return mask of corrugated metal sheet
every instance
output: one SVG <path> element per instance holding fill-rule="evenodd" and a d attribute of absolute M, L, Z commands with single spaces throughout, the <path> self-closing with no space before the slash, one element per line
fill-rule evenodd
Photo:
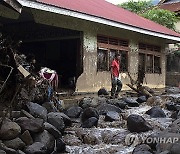
<path fill-rule="evenodd" d="M 159 6 L 159 8 L 169 10 L 175 12 L 179 12 L 180 10 L 180 2 L 176 2 L 178 3 L 166 3 Z"/>
<path fill-rule="evenodd" d="M 173 36 L 180 37 L 180 34 L 177 33 L 165 27 L 155 23 L 151 21 L 137 15 L 136 14 L 126 10 L 122 8 L 120 8 L 104 0 L 36 0 L 39 2 L 50 5 L 66 9 L 76 11 L 81 13 L 90 15 L 103 18 L 106 19 L 120 23 L 137 27 L 155 32 L 156 32 Z"/>

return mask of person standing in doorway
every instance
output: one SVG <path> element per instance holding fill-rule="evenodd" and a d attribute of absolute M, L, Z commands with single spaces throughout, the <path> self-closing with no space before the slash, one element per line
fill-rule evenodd
<path fill-rule="evenodd" d="M 122 83 L 120 79 L 119 80 L 120 68 L 120 62 L 121 56 L 118 52 L 117 54 L 116 52 L 115 57 L 111 64 L 111 80 L 112 82 L 111 95 L 114 99 L 114 97 L 116 98 L 118 97 L 120 90 L 121 92 L 122 87 Z"/>

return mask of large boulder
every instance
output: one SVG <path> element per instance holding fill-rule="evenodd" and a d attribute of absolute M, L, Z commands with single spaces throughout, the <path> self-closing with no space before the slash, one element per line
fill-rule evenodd
<path fill-rule="evenodd" d="M 125 97 L 127 98 L 124 98 L 124 100 L 127 104 L 129 107 L 139 107 L 139 103 L 133 98 L 129 97 Z"/>
<path fill-rule="evenodd" d="M 163 110 L 158 106 L 155 106 L 151 108 L 151 109 L 146 112 L 146 114 L 150 115 L 150 117 L 155 118 L 165 118 L 166 116 Z"/>
<path fill-rule="evenodd" d="M 44 119 L 45 122 L 47 119 L 47 109 L 44 107 L 36 103 L 30 102 L 29 101 L 26 105 L 30 114 L 37 118 L 41 118 Z"/>
<path fill-rule="evenodd" d="M 25 147 L 25 143 L 18 137 L 16 138 L 11 140 L 5 141 L 4 142 L 5 145 L 9 148 L 16 149 L 14 150 L 23 149 Z"/>
<path fill-rule="evenodd" d="M 107 112 L 107 113 L 105 117 L 105 121 L 111 121 L 109 122 L 116 121 L 120 120 L 120 118 L 119 113 L 118 113 L 114 111 L 111 111 Z"/>
<path fill-rule="evenodd" d="M 0 139 L 9 140 L 16 138 L 21 132 L 21 128 L 20 127 L 16 122 L 12 122 L 8 119 L 5 119 L 2 123 L 2 125 L 0 129 Z"/>
<path fill-rule="evenodd" d="M 61 116 L 63 119 L 65 125 L 67 126 L 71 126 L 72 124 L 72 122 L 70 118 L 65 114 L 61 112 L 57 112 L 57 114 Z"/>
<path fill-rule="evenodd" d="M 97 110 L 94 108 L 90 107 L 85 109 L 84 110 L 81 115 L 81 121 L 84 122 L 89 119 L 89 118 L 94 117 L 98 119 L 99 119 L 99 115 Z"/>
<path fill-rule="evenodd" d="M 136 133 L 145 132 L 151 130 L 152 130 L 152 128 L 148 122 L 146 122 L 146 120 L 141 116 L 134 114 L 130 115 L 127 119 L 127 127 L 130 132 L 138 132 Z"/>
<path fill-rule="evenodd" d="M 29 131 L 27 129 L 20 137 L 23 142 L 27 145 L 29 145 L 33 144 L 33 140 Z"/>
<path fill-rule="evenodd" d="M 67 108 L 66 114 L 68 117 L 73 118 L 78 118 L 80 115 L 82 111 L 82 108 L 77 106 L 74 106 L 70 107 L 68 110 Z"/>
<path fill-rule="evenodd" d="M 97 109 L 100 115 L 104 115 L 108 112 L 110 111 L 114 111 L 120 113 L 122 112 L 120 108 L 114 105 L 109 104 L 105 103 L 102 104 L 97 107 Z"/>
<path fill-rule="evenodd" d="M 90 107 L 91 101 L 92 103 L 92 98 L 88 97 L 84 97 L 84 98 L 80 100 L 79 105 L 80 107 L 84 109 Z"/>
<path fill-rule="evenodd" d="M 51 134 L 57 139 L 57 138 L 61 138 L 62 136 L 61 132 L 56 128 L 52 125 L 46 122 L 44 124 L 46 130 Z"/>
<path fill-rule="evenodd" d="M 65 124 L 63 119 L 61 115 L 62 114 L 60 114 L 57 112 L 53 113 L 55 112 L 50 112 L 52 113 L 48 113 L 48 123 L 49 123 L 59 130 L 62 134 L 63 133 L 65 128 Z"/>
<path fill-rule="evenodd" d="M 147 101 L 147 100 L 146 96 L 141 96 L 139 97 L 135 100 L 139 103 L 143 103 Z"/>
<path fill-rule="evenodd" d="M 33 133 L 36 133 L 42 131 L 44 128 L 43 121 L 44 120 L 39 118 L 31 119 L 30 119 L 26 117 L 22 117 L 17 119 L 16 118 L 16 123 L 17 121 L 18 125 L 20 125 L 22 130 L 25 131 L 27 130 Z"/>
<path fill-rule="evenodd" d="M 36 142 L 40 142 L 44 144 L 47 148 L 48 153 L 50 153 L 54 150 L 55 140 L 55 139 L 48 131 L 44 130 L 44 131 L 36 135 L 35 134 L 34 141 Z"/>
<path fill-rule="evenodd" d="M 127 105 L 127 103 L 123 100 L 125 99 L 109 99 L 107 102 L 112 105 L 114 105 L 120 108 L 121 109 L 125 109 Z"/>
<path fill-rule="evenodd" d="M 83 122 L 82 125 L 83 128 L 92 128 L 93 126 L 97 127 L 98 123 L 98 119 L 95 117 L 90 117 L 90 118 Z"/>
<path fill-rule="evenodd" d="M 47 147 L 42 143 L 40 142 L 37 142 L 33 143 L 33 144 L 26 147 L 24 151 L 25 151 L 26 154 L 47 154 Z"/>

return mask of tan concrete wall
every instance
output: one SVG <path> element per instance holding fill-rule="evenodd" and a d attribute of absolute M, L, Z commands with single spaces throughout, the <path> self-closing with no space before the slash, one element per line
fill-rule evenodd
<path fill-rule="evenodd" d="M 128 60 L 129 61 L 128 66 L 129 71 L 135 80 L 137 76 L 138 66 L 138 42 L 144 42 L 149 44 L 160 45 L 162 48 L 162 53 L 164 50 L 164 43 L 162 39 L 145 35 L 113 27 L 98 24 L 78 19 L 74 19 L 74 18 L 40 11 L 36 11 L 32 10 L 32 12 L 37 23 L 47 24 L 48 25 L 71 29 L 76 30 L 83 31 L 83 51 L 84 55 L 83 60 L 83 72 L 77 81 L 76 88 L 76 92 L 97 92 L 98 88 L 104 87 L 110 90 L 111 86 L 110 72 L 97 72 L 97 34 L 101 34 L 114 37 L 118 37 L 124 39 L 128 39 L 130 43 L 130 48 Z M 152 87 L 161 88 L 165 86 L 165 57 L 163 53 L 162 60 L 162 74 L 158 75 L 156 74 L 146 74 L 146 82 L 148 86 Z M 129 89 L 125 84 L 129 83 L 129 79 L 126 73 L 122 78 L 123 85 L 123 89 Z"/>

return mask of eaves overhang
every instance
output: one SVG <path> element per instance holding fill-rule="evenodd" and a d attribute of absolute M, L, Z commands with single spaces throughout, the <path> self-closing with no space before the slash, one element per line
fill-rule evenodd
<path fill-rule="evenodd" d="M 153 31 L 148 30 L 133 26 L 134 25 L 129 25 L 122 23 L 114 21 L 100 17 L 79 12 L 67 9 L 54 6 L 51 5 L 33 1 L 23 0 L 17 0 L 22 6 L 39 10 L 50 12 L 62 15 L 68 16 L 85 20 L 89 21 L 106 25 L 123 29 L 128 30 L 135 32 L 161 38 L 168 40 L 169 44 L 170 43 L 180 42 L 180 37 L 166 34 Z"/>

